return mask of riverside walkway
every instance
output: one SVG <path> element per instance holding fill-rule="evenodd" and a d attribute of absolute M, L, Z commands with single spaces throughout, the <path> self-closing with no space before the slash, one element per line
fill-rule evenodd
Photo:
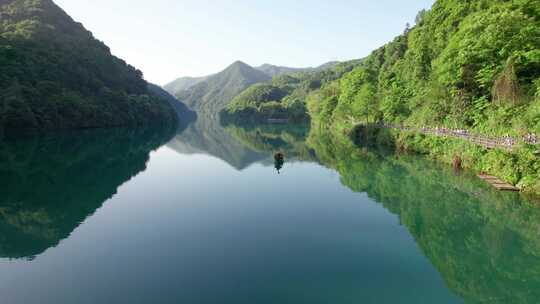
<path fill-rule="evenodd" d="M 460 129 L 451 129 L 439 127 L 434 128 L 424 127 L 420 128 L 403 126 L 404 125 L 380 124 L 374 125 L 379 128 L 398 129 L 404 131 L 414 132 L 429 135 L 461 139 L 484 147 L 488 149 L 501 149 L 510 151 L 517 147 L 523 143 L 531 145 L 538 145 L 540 142 L 536 134 L 530 133 L 518 139 L 514 137 L 508 136 L 497 137 L 471 134 L 468 130 Z M 351 119 L 354 125 L 362 125 L 362 123 L 358 123 Z"/>

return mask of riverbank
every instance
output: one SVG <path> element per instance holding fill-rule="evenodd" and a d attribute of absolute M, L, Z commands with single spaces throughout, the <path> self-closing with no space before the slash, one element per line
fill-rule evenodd
<path fill-rule="evenodd" d="M 362 125 L 352 125 L 349 131 L 352 139 L 356 144 L 381 144 L 392 147 L 398 150 L 419 153 L 447 164 L 473 171 L 475 174 L 485 173 L 493 175 L 510 184 L 519 188 L 522 192 L 536 195 L 540 195 L 540 159 L 538 155 L 538 144 L 534 144 L 523 141 L 518 142 L 514 140 L 508 141 L 493 139 L 493 142 L 483 140 L 463 134 L 455 136 L 447 132 L 432 132 L 428 130 L 424 132 L 409 128 L 369 127 Z"/>

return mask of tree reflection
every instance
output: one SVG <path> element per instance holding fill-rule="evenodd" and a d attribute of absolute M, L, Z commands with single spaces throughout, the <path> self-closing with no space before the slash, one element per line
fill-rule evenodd
<path fill-rule="evenodd" d="M 70 233 L 107 200 L 116 194 L 118 187 L 145 169 L 151 151 L 166 143 L 174 135 L 174 128 L 163 127 L 158 129 L 118 129 L 77 131 L 53 135 L 4 141 L 0 147 L 0 225 L 0 257 L 11 258 L 33 258 L 68 237 Z"/>
<path fill-rule="evenodd" d="M 400 221 L 410 232 L 426 256 L 439 271 L 451 289 L 468 303 L 536 303 L 540 297 L 540 205 L 518 194 L 497 192 L 467 173 L 458 173 L 451 169 L 411 155 L 397 155 L 391 152 L 356 146 L 346 141 L 340 141 L 328 136 L 311 134 L 309 141 L 325 164 L 339 171 L 342 183 L 354 191 L 364 192 L 399 217 Z"/>

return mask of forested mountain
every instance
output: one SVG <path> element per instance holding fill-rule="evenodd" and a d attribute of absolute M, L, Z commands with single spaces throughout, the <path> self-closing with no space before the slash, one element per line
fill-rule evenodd
<path fill-rule="evenodd" d="M 74 21 L 51 0 L 0 0 L 0 131 L 9 132 L 14 130 L 35 128 L 44 129 L 97 127 L 141 124 L 153 122 L 174 121 L 176 117 L 171 107 L 165 102 L 148 94 L 147 85 L 141 72 L 120 59 L 113 56 L 105 44 L 97 40 L 81 24 Z"/>
<path fill-rule="evenodd" d="M 298 118 L 301 103 L 291 102 L 298 99 L 306 104 L 314 129 L 337 134 L 350 134 L 354 124 L 398 125 L 414 128 L 442 128 L 458 130 L 467 134 L 517 139 L 518 145 L 514 150 L 489 149 L 463 141 L 394 129 L 374 135 L 377 141 L 396 145 L 400 148 L 425 153 L 449 163 L 458 159 L 462 166 L 496 175 L 526 191 L 540 193 L 540 167 L 539 146 L 523 139 L 540 138 L 540 0 L 473 0 L 469 1 L 451 0 L 437 0 L 431 10 L 419 12 L 414 28 L 409 27 L 391 42 L 376 50 L 352 69 L 316 85 L 298 85 L 304 82 L 295 76 L 277 77 L 271 83 L 257 85 L 240 94 L 222 113 L 224 121 L 242 122 L 272 118 Z M 299 99 L 293 98 L 301 87 Z"/>
<path fill-rule="evenodd" d="M 474 0 L 470 1 L 438 0 L 430 11 L 423 11 L 418 14 L 417 25 L 376 51 L 364 61 L 362 65 L 339 81 L 322 90 L 312 101 L 312 114 L 321 117 L 325 122 L 338 121 L 349 115 L 368 121 L 401 122 L 409 124 L 443 125 L 454 128 L 474 128 L 481 132 L 512 133 L 532 131 L 540 132 L 539 106 L 540 85 L 540 0 L 518 0 L 514 1 L 496 0 Z"/>
<path fill-rule="evenodd" d="M 163 87 L 168 93 L 172 95 L 176 95 L 182 91 L 186 90 L 201 82 L 206 80 L 207 78 L 211 76 L 205 76 L 201 77 L 182 77 L 175 80 L 163 86 Z"/>
<path fill-rule="evenodd" d="M 340 63 L 336 61 L 332 61 L 317 67 L 302 68 L 298 68 L 279 66 L 268 64 L 264 64 L 254 68 L 260 71 L 271 77 L 287 74 L 293 74 L 297 73 L 318 71 L 330 68 Z M 198 77 L 181 77 L 163 86 L 166 91 L 173 95 L 176 95 L 183 91 L 188 89 L 206 80 L 213 75 Z"/>
<path fill-rule="evenodd" d="M 469 1 L 451 0 L 437 0 L 430 11 L 423 11 L 418 14 L 415 26 L 374 52 L 363 61 L 361 65 L 340 79 L 325 85 L 308 96 L 308 109 L 315 127 L 332 131 L 338 134 L 351 128 L 351 121 L 369 124 L 400 124 L 417 128 L 421 127 L 459 129 L 469 133 L 501 137 L 508 134 L 519 140 L 525 137 L 537 137 L 540 133 L 540 0 L 473 0 Z M 484 148 L 461 141 L 395 130 L 391 132 L 380 132 L 378 140 L 393 143 L 403 148 L 425 153 L 448 162 L 457 159 L 463 161 L 462 166 L 496 175 L 528 191 L 540 193 L 540 159 L 537 154 L 538 148 L 520 141 L 520 146 L 512 151 Z"/>
<path fill-rule="evenodd" d="M 237 96 L 220 114 L 222 122 L 226 123 L 231 122 L 266 122 L 268 118 L 277 119 L 287 119 L 298 122 L 307 120 L 306 99 L 309 93 L 320 88 L 325 84 L 340 78 L 346 73 L 351 71 L 354 67 L 360 64 L 360 59 L 341 63 L 331 63 L 323 65 L 321 69 L 312 69 L 302 73 L 280 75 L 273 78 L 271 83 L 266 83 L 256 84 L 250 87 Z"/>
<path fill-rule="evenodd" d="M 271 77 L 261 72 L 242 62 L 238 61 L 228 67 L 223 71 L 217 74 L 211 76 L 207 79 L 195 85 L 189 89 L 181 92 L 176 95 L 177 98 L 186 104 L 192 109 L 200 114 L 211 115 L 217 114 L 223 108 L 237 95 L 252 84 L 269 81 Z"/>

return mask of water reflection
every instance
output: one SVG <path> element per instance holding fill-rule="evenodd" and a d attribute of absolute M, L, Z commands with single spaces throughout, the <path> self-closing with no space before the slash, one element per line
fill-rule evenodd
<path fill-rule="evenodd" d="M 238 164 L 241 169 L 256 161 L 270 166 L 272 162 L 277 171 L 281 172 L 285 160 L 275 156 L 282 152 L 289 158 L 321 164 L 338 172 L 343 185 L 356 192 L 365 193 L 374 201 L 399 217 L 400 223 L 406 227 L 424 254 L 443 277 L 448 287 L 468 303 L 536 303 L 540 297 L 540 209 L 538 204 L 518 194 L 497 192 L 467 172 L 457 172 L 452 169 L 413 155 L 402 155 L 377 147 L 360 147 L 349 141 L 337 139 L 324 133 L 311 132 L 301 126 L 229 126 L 225 129 L 228 139 L 233 139 L 247 150 L 268 156 L 262 159 L 246 161 Z M 227 156 L 215 152 L 215 155 L 227 161 Z M 216 137 L 216 141 L 224 140 Z"/>
<path fill-rule="evenodd" d="M 243 170 L 255 163 L 262 163 L 269 166 L 274 163 L 273 156 L 276 151 L 286 151 L 289 160 L 315 161 L 316 157 L 306 145 L 305 140 L 309 131 L 309 125 L 298 124 L 294 125 L 231 125 L 224 127 L 215 119 L 202 115 L 196 121 L 180 132 L 176 136 L 167 146 L 181 154 L 202 154 L 209 155 L 219 158 L 238 170 Z"/>
<path fill-rule="evenodd" d="M 116 193 L 118 187 L 145 169 L 151 151 L 166 143 L 173 135 L 175 130 L 166 128 L 154 129 L 128 129 L 90 130 L 4 141 L 0 147 L 0 225 L 0 257 L 15 259 L 20 258 L 33 258 L 48 249 L 57 245 L 62 239 L 67 238 L 74 229 L 105 202 Z"/>
<path fill-rule="evenodd" d="M 317 162 L 317 158 L 314 151 L 306 144 L 306 139 L 310 131 L 309 125 L 300 124 L 282 125 L 230 125 L 226 127 L 226 131 L 234 138 L 245 146 L 255 151 L 269 155 L 274 160 L 275 153 L 280 153 L 287 156 L 288 161 L 298 161 Z"/>
<path fill-rule="evenodd" d="M 181 154 L 203 154 L 213 156 L 223 160 L 236 169 L 241 170 L 256 162 L 260 161 L 268 157 L 266 153 L 262 153 L 249 148 L 233 137 L 220 125 L 218 120 L 201 114 L 196 121 L 182 130 L 168 143 L 168 147 L 176 151 Z"/>
<path fill-rule="evenodd" d="M 465 172 L 458 172 L 415 156 L 398 154 L 375 147 L 359 147 L 350 142 L 298 126 L 229 126 L 225 128 L 202 121 L 192 125 L 182 135 L 170 130 L 108 130 L 79 132 L 3 143 L 0 151 L 0 258 L 33 258 L 68 237 L 77 226 L 117 192 L 118 187 L 146 169 L 150 152 L 175 136 L 169 146 L 182 153 L 203 153 L 221 158 L 241 171 L 234 170 L 210 158 L 182 158 L 165 148 L 155 155 L 151 163 L 166 168 L 177 161 L 195 171 L 172 170 L 170 176 L 156 169 L 128 184 L 125 208 L 118 207 L 117 214 L 138 214 L 139 224 L 129 225 L 109 240 L 115 250 L 100 256 L 101 270 L 95 277 L 115 277 L 109 282 L 88 284 L 88 290 L 131 291 L 133 298 L 158 294 L 174 302 L 212 303 L 228 299 L 232 303 L 271 302 L 277 298 L 284 303 L 297 303 L 308 298 L 313 302 L 353 303 L 369 298 L 393 303 L 405 296 L 412 301 L 418 299 L 410 287 L 425 281 L 432 281 L 431 297 L 446 303 L 456 302 L 449 290 L 468 303 L 537 303 L 540 298 L 540 207 L 518 194 L 497 192 Z M 95 268 L 93 264 L 82 266 L 67 253 L 56 250 L 61 263 L 68 259 L 76 270 L 88 273 Z M 165 193 L 151 192 L 152 204 L 131 204 L 130 198 L 155 189 L 158 184 Z M 341 184 L 359 195 L 344 188 L 321 165 L 339 173 Z M 98 227 L 87 228 L 101 234 L 112 226 Z M 135 277 L 140 284 L 135 289 L 130 283 Z M 277 179 L 274 168 L 281 172 L 288 172 Z M 114 218 L 108 224 L 113 226 L 120 219 Z M 254 163 L 266 165 L 249 168 Z M 396 224 L 396 217 L 406 230 Z"/>
<path fill-rule="evenodd" d="M 451 289 L 468 303 L 537 303 L 540 298 L 540 209 L 538 203 L 527 199 L 516 193 L 498 192 L 466 172 L 458 172 L 412 155 L 398 155 L 382 150 L 375 151 L 365 147 L 361 149 L 352 145 L 336 143 L 331 137 L 310 137 L 311 143 L 316 146 L 317 153 L 327 160 L 326 165 L 339 171 L 342 183 L 354 191 L 366 193 L 374 200 L 399 217 L 400 221 L 409 231 L 426 256 L 441 274 Z"/>

